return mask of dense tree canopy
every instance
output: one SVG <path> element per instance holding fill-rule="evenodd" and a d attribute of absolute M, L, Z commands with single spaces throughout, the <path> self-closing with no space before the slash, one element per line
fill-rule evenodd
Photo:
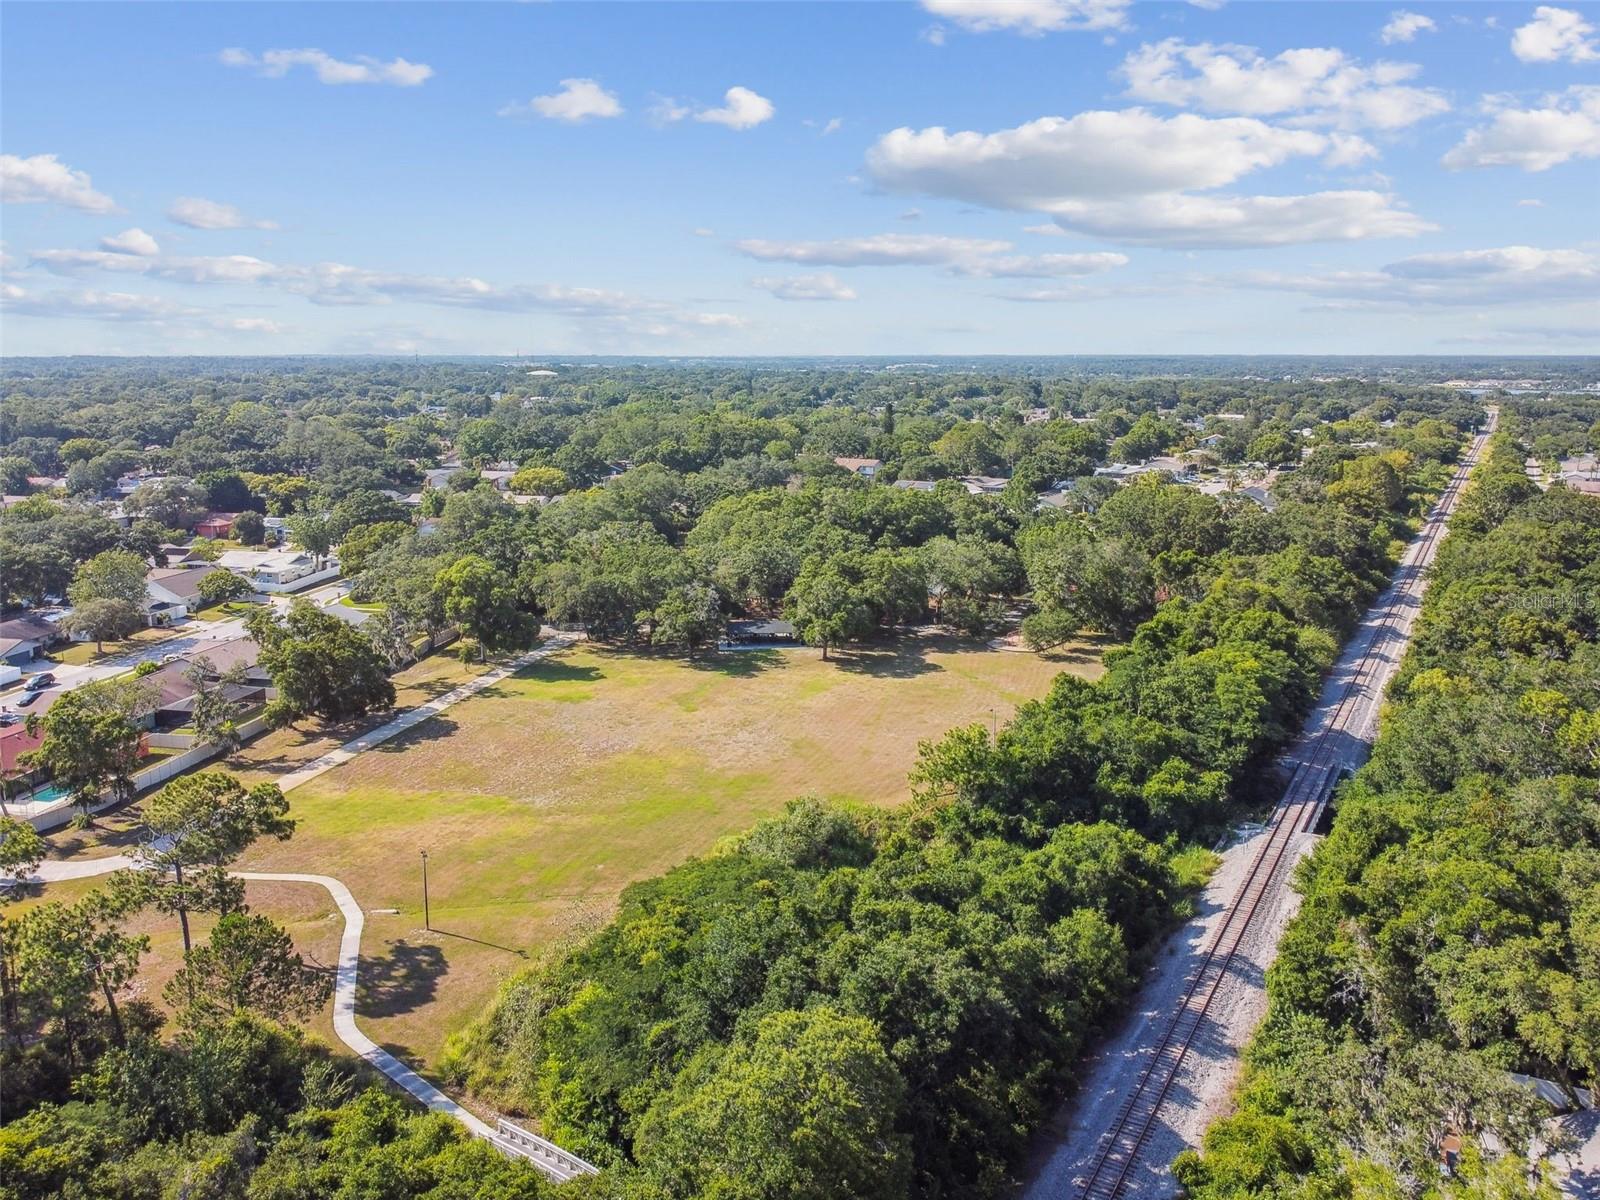
<path fill-rule="evenodd" d="M 1310 1197 L 1375 1185 L 1391 1195 L 1554 1195 L 1517 1161 L 1531 1150 L 1545 1112 L 1507 1072 L 1552 1079 L 1561 1087 L 1594 1087 L 1600 1073 L 1600 840 L 1597 614 L 1590 602 L 1600 582 L 1600 501 L 1555 488 L 1543 493 L 1524 486 L 1525 427 L 1491 444 L 1441 551 L 1415 636 L 1395 685 L 1372 760 L 1341 793 L 1332 834 L 1310 859 L 1298 881 L 1305 898 L 1269 977 L 1270 1015 L 1249 1054 L 1251 1072 L 1240 1113 L 1211 1128 L 1201 1156 L 1185 1155 L 1179 1177 L 1202 1200 L 1251 1192 Z M 1458 1171 L 1440 1182 L 1436 1165 L 1448 1135 L 1467 1142 Z"/>

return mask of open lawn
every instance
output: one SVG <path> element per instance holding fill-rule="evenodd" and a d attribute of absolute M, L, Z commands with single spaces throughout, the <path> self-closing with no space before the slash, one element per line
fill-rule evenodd
<path fill-rule="evenodd" d="M 105 658 L 133 651 L 172 639 L 184 632 L 183 628 L 165 627 L 149 627 L 137 631 L 127 639 L 118 641 L 108 640 L 104 643 L 104 653 L 98 653 L 94 641 L 75 643 L 50 653 L 49 657 L 59 664 L 78 666 L 91 664 Z"/>
<path fill-rule="evenodd" d="M 709 655 L 700 662 L 580 646 L 521 673 L 291 793 L 291 813 L 300 824 L 291 842 L 259 845 L 240 864 L 247 869 L 322 872 L 344 879 L 368 914 L 363 950 L 361 1021 L 373 1039 L 423 1067 L 435 1062 L 447 1036 L 476 1015 L 501 980 L 546 950 L 587 932 L 608 917 L 625 885 L 660 872 L 807 794 L 877 805 L 901 802 L 918 743 L 961 723 L 1005 721 L 1017 704 L 1043 694 L 1059 671 L 1099 675 L 1098 647 L 1079 645 L 1041 657 L 938 637 L 917 637 L 824 663 L 813 649 L 765 650 Z M 277 776 L 359 732 L 348 727 L 333 731 L 276 731 L 244 748 L 227 766 L 249 781 Z M 478 670 L 439 655 L 398 676 L 403 706 L 447 690 Z M 59 852 L 113 853 L 125 846 L 136 811 L 107 819 L 92 835 L 56 834 Z M 278 918 L 297 920 L 296 942 L 309 951 L 306 909 L 330 910 L 324 894 L 283 900 L 252 884 L 251 903 Z M 155 946 L 151 977 L 165 979 L 175 966 L 177 943 L 168 938 Z M 420 855 L 428 850 L 433 931 L 423 930 Z"/>
<path fill-rule="evenodd" d="M 241 600 L 233 600 L 207 605 L 197 610 L 192 614 L 197 620 L 210 621 L 238 618 L 246 618 L 256 610 L 271 606 L 264 602 Z"/>
<path fill-rule="evenodd" d="M 1004 721 L 1017 703 L 1043 694 L 1060 670 L 1098 674 L 1098 655 L 1081 648 L 1049 658 L 990 650 L 940 638 L 912 638 L 893 649 L 858 653 L 828 664 L 812 649 L 752 651 L 711 656 L 701 663 L 581 647 L 531 669 L 292 793 L 292 813 L 301 824 L 292 842 L 260 847 L 246 858 L 252 869 L 325 871 L 343 878 L 366 909 L 399 909 L 369 918 L 364 959 L 378 969 L 361 1012 L 371 1036 L 412 1060 L 433 1063 L 447 1036 L 476 1014 L 500 980 L 541 950 L 588 931 L 608 916 L 626 884 L 655 874 L 778 811 L 792 798 L 812 794 L 880 805 L 902 801 L 918 742 L 965 722 Z M 422 931 L 420 856 L 428 850 L 433 934 Z"/>

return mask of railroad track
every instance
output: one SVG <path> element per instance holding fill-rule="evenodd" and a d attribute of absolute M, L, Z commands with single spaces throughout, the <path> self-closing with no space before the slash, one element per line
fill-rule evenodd
<path fill-rule="evenodd" d="M 1477 437 L 1405 555 L 1394 576 L 1356 636 L 1357 657 L 1342 684 L 1333 680 L 1317 712 L 1326 715 L 1308 728 L 1284 762 L 1293 772 L 1243 884 L 1210 940 L 1203 957 L 1135 1085 L 1124 1100 L 1085 1171 L 1074 1180 L 1079 1200 L 1119 1200 L 1217 993 L 1222 986 L 1265 898 L 1275 893 L 1296 857 L 1289 852 L 1303 834 L 1314 828 L 1342 770 L 1356 766 L 1354 747 L 1365 744 L 1374 724 L 1383 688 L 1395 665 L 1386 657 L 1390 647 L 1404 645 L 1420 599 L 1423 577 L 1498 414 L 1492 412 L 1487 430 Z"/>

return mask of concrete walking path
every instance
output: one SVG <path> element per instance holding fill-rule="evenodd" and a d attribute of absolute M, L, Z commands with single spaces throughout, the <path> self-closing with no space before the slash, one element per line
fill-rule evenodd
<path fill-rule="evenodd" d="M 433 1111 L 446 1113 L 464 1124 L 475 1136 L 493 1139 L 494 1129 L 457 1103 L 359 1030 L 355 1019 L 361 938 L 364 928 L 364 913 L 345 883 L 331 876 L 301 873 L 235 871 L 229 874 L 244 881 L 302 883 L 320 886 L 330 894 L 344 919 L 333 997 L 333 1022 L 336 1035 L 347 1047 Z"/>
<path fill-rule="evenodd" d="M 571 634 L 560 634 L 548 639 L 536 649 L 467 682 L 433 700 L 405 711 L 384 724 L 330 751 L 278 780 L 279 787 L 285 793 L 351 760 L 361 753 L 387 741 L 437 715 L 463 700 L 473 696 L 524 668 L 572 645 L 577 639 Z"/>
<path fill-rule="evenodd" d="M 356 1023 L 357 986 L 364 913 L 347 886 L 337 878 L 319 874 L 236 871 L 230 874 L 245 881 L 305 883 L 323 887 L 332 897 L 344 920 L 333 996 L 334 1033 L 346 1047 L 431 1110 L 454 1117 L 473 1135 L 489 1141 L 505 1152 L 527 1160 L 558 1182 L 596 1170 L 589 1164 L 541 1138 L 502 1121 L 498 1129 L 480 1119 L 362 1033 Z M 277 782 L 285 793 L 422 723 L 526 667 L 574 643 L 573 635 L 552 637 L 538 648 L 472 680 L 431 701 L 408 710 L 388 722 L 322 756 Z M 99 858 L 43 862 L 27 882 L 51 883 L 93 877 L 140 865 L 127 854 Z"/>

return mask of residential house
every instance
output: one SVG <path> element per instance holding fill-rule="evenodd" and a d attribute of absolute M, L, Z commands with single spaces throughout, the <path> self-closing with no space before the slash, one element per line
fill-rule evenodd
<path fill-rule="evenodd" d="M 146 684 L 154 690 L 155 700 L 150 724 L 158 732 L 165 732 L 183 727 L 191 722 L 199 689 L 192 676 L 199 666 L 208 680 L 216 682 L 225 669 L 211 663 L 209 655 L 197 655 L 166 664 L 146 677 Z M 268 687 L 265 681 L 248 678 L 242 681 L 221 684 L 222 696 L 246 711 L 266 703 Z M 200 659 L 205 659 L 208 669 L 200 664 Z"/>
<path fill-rule="evenodd" d="M 1168 472 L 1180 481 L 1193 477 L 1196 473 L 1195 465 L 1180 458 L 1169 456 L 1160 456 L 1148 460 L 1142 465 L 1145 473 L 1160 471 Z"/>
<path fill-rule="evenodd" d="M 263 684 L 269 683 L 270 678 L 266 671 L 259 666 L 260 645 L 250 636 L 241 636 L 190 652 L 188 658 L 192 661 L 204 659 L 212 672 L 218 676 L 240 665 L 245 668 L 247 679 Z"/>
<path fill-rule="evenodd" d="M 18 616 L 0 622 L 0 662 L 21 666 L 34 661 L 52 646 L 67 640 L 56 624 L 38 613 L 24 613 Z"/>
<path fill-rule="evenodd" d="M 215 540 L 228 537 L 239 514 L 227 512 L 211 512 L 194 524 L 193 531 L 197 536 Z"/>
<path fill-rule="evenodd" d="M 173 566 L 151 569 L 146 576 L 147 595 L 145 609 L 148 623 L 153 626 L 167 626 L 182 620 L 205 604 L 200 592 L 200 582 L 219 569 L 208 562 L 190 566 Z"/>
<path fill-rule="evenodd" d="M 45 781 L 45 770 L 26 767 L 18 761 L 20 756 L 38 748 L 44 741 L 45 734 L 42 728 L 30 735 L 25 719 L 27 715 L 44 713 L 66 689 L 51 689 L 44 692 L 28 694 L 21 699 L 26 703 L 8 703 L 0 707 L 0 777 L 7 781 L 12 797 Z"/>
<path fill-rule="evenodd" d="M 1075 495 L 1075 487 L 1057 487 L 1037 494 L 1035 510 L 1039 512 L 1070 509 L 1075 510 L 1083 503 Z"/>
<path fill-rule="evenodd" d="M 1023 414 L 1024 424 L 1031 424 L 1049 422 L 1053 416 L 1053 410 L 1047 407 L 1026 409 Z"/>
<path fill-rule="evenodd" d="M 874 458 L 836 457 L 832 460 L 835 465 L 852 472 L 869 481 L 873 480 L 882 466 L 882 461 Z"/>
<path fill-rule="evenodd" d="M 320 568 L 314 556 L 301 550 L 278 549 L 273 550 L 229 550 L 218 556 L 217 565 L 244 578 L 260 592 L 280 592 L 300 590 L 314 583 L 338 577 L 339 565 L 331 560 Z"/>
<path fill-rule="evenodd" d="M 112 489 L 120 495 L 126 497 L 136 491 L 140 486 L 164 482 L 169 476 L 153 473 L 143 469 L 120 476 Z"/>
<path fill-rule="evenodd" d="M 1094 468 L 1094 476 L 1099 477 L 1110 478 L 1120 483 L 1136 477 L 1140 474 L 1144 473 L 1142 467 L 1136 464 L 1114 463 L 1101 467 Z"/>
<path fill-rule="evenodd" d="M 455 463 L 425 470 L 422 474 L 425 489 L 443 489 L 448 485 L 452 477 L 464 469 L 461 464 Z"/>
<path fill-rule="evenodd" d="M 960 478 L 960 482 L 964 485 L 969 494 L 978 495 L 999 495 L 1010 482 L 1009 478 L 988 476 L 965 476 Z"/>
<path fill-rule="evenodd" d="M 936 490 L 937 482 L 922 480 L 898 479 L 891 486 L 898 489 L 932 493 Z"/>

